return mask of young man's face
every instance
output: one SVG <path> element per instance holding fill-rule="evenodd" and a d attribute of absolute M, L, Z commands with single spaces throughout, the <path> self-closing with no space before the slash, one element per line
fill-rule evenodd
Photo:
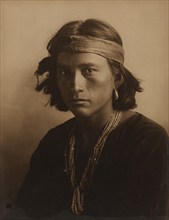
<path fill-rule="evenodd" d="M 61 52 L 57 58 L 57 84 L 64 102 L 69 108 L 75 116 L 82 117 L 90 117 L 97 114 L 99 115 L 104 114 L 112 114 L 112 97 L 114 86 L 114 77 L 112 72 L 108 64 L 106 59 L 98 55 L 90 53 L 75 53 Z"/>

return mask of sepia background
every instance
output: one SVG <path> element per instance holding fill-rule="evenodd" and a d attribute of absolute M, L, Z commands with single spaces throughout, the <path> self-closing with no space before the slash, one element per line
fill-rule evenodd
<path fill-rule="evenodd" d="M 51 36 L 65 23 L 74 20 L 82 20 L 90 18 L 95 18 L 107 21 L 115 27 L 122 37 L 125 53 L 125 65 L 138 79 L 142 80 L 143 93 L 137 95 L 137 100 L 138 106 L 136 110 L 156 121 L 168 131 L 168 102 L 169 98 L 168 81 L 168 7 L 168 1 L 128 1 L 126 0 L 122 1 L 1 1 L 1 141 L 0 164 L 0 193 L 1 216 L 6 213 L 15 200 L 16 194 L 29 166 L 30 157 L 40 140 L 49 129 L 61 123 L 72 116 L 70 113 L 62 113 L 53 108 L 45 105 L 49 97 L 35 91 L 36 79 L 33 74 L 40 60 L 47 55 L 46 45 Z"/>

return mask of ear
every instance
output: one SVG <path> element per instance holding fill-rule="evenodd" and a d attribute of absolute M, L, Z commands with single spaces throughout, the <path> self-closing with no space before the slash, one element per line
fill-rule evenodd
<path fill-rule="evenodd" d="M 123 74 L 117 73 L 116 72 L 114 82 L 115 86 L 115 90 L 116 88 L 117 90 L 124 81 L 124 79 L 122 75 Z"/>

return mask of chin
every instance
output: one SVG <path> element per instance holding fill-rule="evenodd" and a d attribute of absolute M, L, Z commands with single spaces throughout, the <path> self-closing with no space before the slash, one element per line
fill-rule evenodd
<path fill-rule="evenodd" d="M 88 110 L 84 109 L 72 109 L 71 111 L 75 117 L 84 117 L 82 118 L 86 117 L 90 117 L 92 115 Z"/>

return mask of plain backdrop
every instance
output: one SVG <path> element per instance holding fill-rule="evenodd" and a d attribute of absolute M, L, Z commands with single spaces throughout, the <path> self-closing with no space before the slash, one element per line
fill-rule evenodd
<path fill-rule="evenodd" d="M 125 65 L 138 79 L 142 80 L 143 93 L 137 95 L 138 111 L 160 124 L 168 131 L 168 102 L 169 98 L 168 73 L 168 29 L 169 25 L 168 18 L 168 1 L 133 1 L 129 1 L 125 0 L 123 1 L 2 1 L 1 4 L 1 150 L 0 154 L 1 198 L 0 202 L 3 213 L 8 211 L 6 205 L 14 202 L 17 192 L 29 166 L 30 157 L 40 140 L 49 129 L 61 123 L 73 115 L 69 113 L 62 113 L 53 108 L 44 106 L 48 100 L 49 97 L 35 91 L 36 79 L 33 74 L 40 60 L 47 55 L 46 44 L 51 37 L 64 23 L 74 20 L 84 20 L 88 18 L 95 18 L 107 21 L 115 27 L 122 37 L 125 53 Z"/>

